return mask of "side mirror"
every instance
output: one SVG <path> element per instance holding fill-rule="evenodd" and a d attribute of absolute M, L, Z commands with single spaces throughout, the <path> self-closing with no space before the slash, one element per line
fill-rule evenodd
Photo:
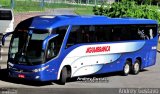
<path fill-rule="evenodd" d="M 0 33 L 0 48 L 2 44 L 2 41 L 3 33 Z"/>
<path fill-rule="evenodd" d="M 54 34 L 52 35 L 51 35 L 46 38 L 45 39 L 43 42 L 42 46 L 42 50 L 44 50 L 44 52 L 47 46 L 49 41 L 59 35 L 60 34 Z"/>
<path fill-rule="evenodd" d="M 6 33 L 4 36 L 3 34 L 2 41 L 2 45 L 4 46 L 5 45 L 5 41 L 6 39 L 9 35 L 13 34 L 13 32 L 10 32 Z"/>

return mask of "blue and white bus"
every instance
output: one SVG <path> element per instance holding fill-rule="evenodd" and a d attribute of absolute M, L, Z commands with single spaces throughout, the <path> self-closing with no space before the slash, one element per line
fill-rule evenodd
<path fill-rule="evenodd" d="M 7 33 L 3 38 L 3 45 L 5 40 L 8 35 L 12 34 L 9 51 L 7 67 L 9 76 L 16 78 L 21 78 L 31 80 L 44 81 L 48 81 L 59 80 L 60 84 L 65 84 L 66 80 L 69 78 L 86 75 L 100 74 L 105 73 L 118 71 L 122 71 L 123 75 L 128 75 L 129 73 L 138 74 L 141 69 L 154 65 L 156 61 L 156 51 L 158 40 L 158 36 L 157 31 L 158 24 L 155 20 L 147 19 L 123 18 L 109 18 L 105 16 L 83 16 L 63 15 L 58 16 L 38 16 L 30 18 L 19 23 L 15 29 L 13 33 Z"/>

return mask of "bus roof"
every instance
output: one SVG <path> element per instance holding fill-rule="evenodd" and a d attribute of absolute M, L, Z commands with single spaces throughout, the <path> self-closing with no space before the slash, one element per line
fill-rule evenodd
<path fill-rule="evenodd" d="M 90 16 L 86 16 L 70 15 L 63 15 L 55 16 L 51 15 L 45 16 L 47 15 L 43 15 L 39 16 L 36 16 L 23 21 L 19 24 L 19 25 L 24 26 L 28 26 L 29 28 L 38 29 L 50 29 L 55 28 L 60 26 L 75 25 L 113 25 L 117 24 L 115 25 L 131 24 L 157 24 L 157 21 L 149 19 L 145 19 L 129 18 L 111 18 L 104 16 L 95 16 L 97 15 Z M 21 23 L 25 23 L 22 25 Z M 27 25 L 24 25 L 25 24 Z"/>

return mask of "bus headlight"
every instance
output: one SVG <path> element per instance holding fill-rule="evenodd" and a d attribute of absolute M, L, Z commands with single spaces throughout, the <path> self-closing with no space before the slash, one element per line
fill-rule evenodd
<path fill-rule="evenodd" d="M 32 70 L 34 72 L 39 72 L 43 71 L 49 67 L 49 65 L 45 66 L 44 67 Z"/>

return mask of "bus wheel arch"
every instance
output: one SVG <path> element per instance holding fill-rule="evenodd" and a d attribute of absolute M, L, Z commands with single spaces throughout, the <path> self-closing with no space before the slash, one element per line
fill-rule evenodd
<path fill-rule="evenodd" d="M 140 63 L 140 68 L 142 68 L 141 64 L 142 66 L 142 58 L 141 57 L 137 57 L 136 60 L 138 60 Z"/>
<path fill-rule="evenodd" d="M 66 81 L 71 77 L 71 66 L 69 65 L 65 65 L 62 69 L 60 73 L 59 82 L 59 84 L 64 85 L 65 85 Z"/>
<path fill-rule="evenodd" d="M 132 58 L 128 58 L 127 57 L 126 62 L 130 63 L 130 67 L 132 64 Z"/>

